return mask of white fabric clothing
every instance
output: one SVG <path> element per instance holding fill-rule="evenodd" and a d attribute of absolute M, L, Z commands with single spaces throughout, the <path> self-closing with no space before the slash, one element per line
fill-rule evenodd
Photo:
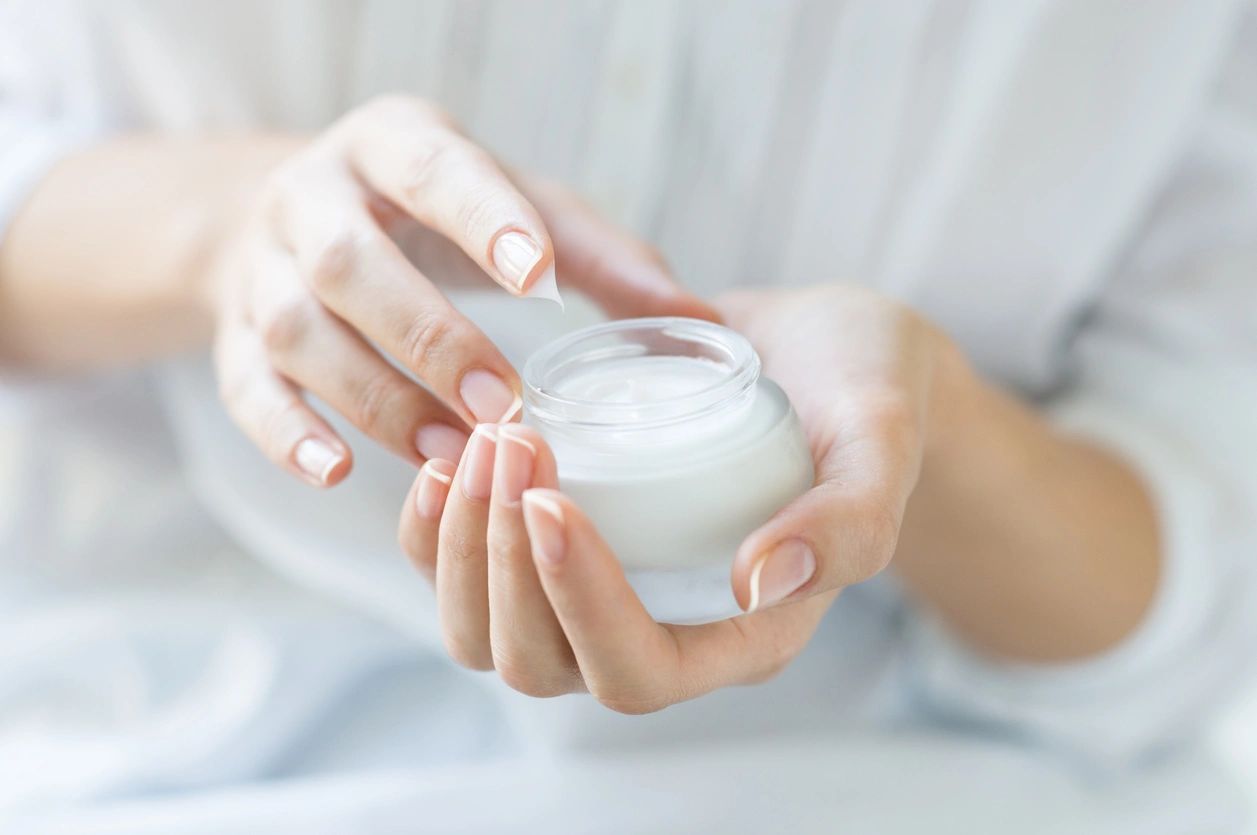
<path fill-rule="evenodd" d="M 979 802 L 932 790 L 949 755 L 975 783 L 999 779 L 1013 757 L 1018 814 L 1051 831 L 1233 831 L 1241 814 L 1230 791 L 1190 749 L 1197 730 L 1240 679 L 1257 628 L 1257 437 L 1257 279 L 1257 12 L 1240 0 L 1121 2 L 672 2 L 121 2 L 57 1 L 0 5 L 0 229 L 48 167 L 69 150 L 126 131 L 316 130 L 370 96 L 396 89 L 436 99 L 504 160 L 563 179 L 665 252 L 683 282 L 709 295 L 734 286 L 856 280 L 908 302 L 951 333 L 985 374 L 1035 401 L 1059 426 L 1115 448 L 1143 473 L 1157 500 L 1165 546 L 1164 580 L 1145 624 L 1120 648 L 1083 664 L 1045 668 L 1006 666 L 977 657 L 880 578 L 844 593 L 807 650 L 779 680 L 727 691 L 647 717 L 618 717 L 579 697 L 534 702 L 443 660 L 427 589 L 395 549 L 395 519 L 412 473 L 339 422 L 357 455 L 349 483 L 318 496 L 271 467 L 226 421 L 202 356 L 88 381 L 5 381 L 0 397 L 0 806 L 21 815 L 21 830 L 109 831 L 120 815 L 175 809 L 161 831 L 191 831 L 220 813 L 240 830 L 263 827 L 269 780 L 286 779 L 285 794 L 381 824 L 377 806 L 490 832 L 511 818 L 449 804 L 475 802 L 455 776 L 497 787 L 501 815 L 521 814 L 528 798 L 559 796 L 558 779 L 600 798 L 662 772 L 700 814 L 713 756 L 736 787 L 753 776 L 766 797 L 798 798 L 799 763 L 832 763 L 836 783 L 869 762 L 870 730 L 910 735 L 879 750 L 902 782 L 865 803 L 869 831 L 894 832 L 902 794 L 956 801 L 957 831 L 990 827 Z M 513 359 L 589 314 L 487 295 L 462 300 Z M 856 803 L 818 797 L 798 828 L 819 828 Z M 563 830 L 604 830 L 596 806 L 571 805 Z M 762 757 L 782 767 L 742 773 L 728 763 Z M 1194 790 L 1195 808 L 1165 786 L 1164 773 Z M 522 781 L 515 770 L 549 767 Z"/>

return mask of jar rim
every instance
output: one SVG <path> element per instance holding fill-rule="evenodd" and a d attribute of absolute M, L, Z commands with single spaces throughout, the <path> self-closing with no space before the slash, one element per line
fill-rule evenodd
<path fill-rule="evenodd" d="M 748 340 L 734 330 L 708 321 L 681 317 L 650 317 L 612 321 L 582 328 L 549 343 L 529 357 L 523 369 L 524 399 L 529 415 L 548 424 L 592 430 L 613 428 L 617 430 L 651 429 L 697 419 L 720 412 L 748 396 L 760 376 L 760 359 Z M 686 352 L 652 351 L 652 347 L 691 345 L 705 355 L 688 354 L 707 360 L 715 359 L 727 371 L 718 382 L 690 392 L 645 403 L 616 403 L 561 395 L 546 382 L 555 374 L 575 363 L 630 356 L 687 356 Z"/>

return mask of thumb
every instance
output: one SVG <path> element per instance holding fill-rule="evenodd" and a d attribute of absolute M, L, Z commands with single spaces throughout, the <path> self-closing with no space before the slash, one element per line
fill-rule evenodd
<path fill-rule="evenodd" d="M 902 468 L 895 456 L 876 439 L 856 439 L 820 459 L 815 486 L 773 516 L 742 543 L 734 560 L 732 581 L 735 598 L 748 613 L 786 601 L 840 589 L 872 577 L 886 567 L 894 553 L 907 499 L 915 480 L 915 467 Z"/>
<path fill-rule="evenodd" d="M 651 316 L 682 316 L 720 322 L 719 313 L 711 306 L 683 288 L 675 281 L 658 253 L 626 231 L 610 223 L 591 207 L 568 190 L 555 184 L 534 181 L 527 184 L 525 191 L 545 223 L 554 246 L 556 272 L 566 283 L 588 295 L 612 318 Z"/>

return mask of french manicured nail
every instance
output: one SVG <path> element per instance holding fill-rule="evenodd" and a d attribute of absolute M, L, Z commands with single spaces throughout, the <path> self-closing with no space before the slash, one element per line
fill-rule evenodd
<path fill-rule="evenodd" d="M 525 490 L 522 496 L 522 502 L 525 524 L 535 556 L 543 562 L 552 565 L 556 565 L 562 562 L 566 556 L 567 544 L 564 515 L 560 504 L 537 490 Z"/>
<path fill-rule="evenodd" d="M 318 484 L 326 485 L 337 466 L 344 461 L 344 455 L 323 440 L 316 438 L 306 438 L 297 445 L 294 451 L 294 462 L 305 475 Z"/>
<path fill-rule="evenodd" d="M 518 412 L 522 402 L 506 382 L 492 372 L 482 369 L 475 369 L 466 373 L 461 380 L 459 390 L 463 402 L 480 423 L 495 423 L 508 421 Z"/>
<path fill-rule="evenodd" d="M 456 461 L 460 459 L 468 438 L 467 434 L 447 424 L 435 423 L 423 426 L 417 431 L 415 441 L 416 448 L 425 459 L 441 459 Z"/>
<path fill-rule="evenodd" d="M 479 424 L 475 428 L 467 444 L 461 479 L 462 490 L 468 498 L 478 501 L 487 501 L 491 494 L 494 465 L 497 427 L 492 424 Z"/>
<path fill-rule="evenodd" d="M 776 604 L 804 585 L 816 572 L 816 559 L 810 547 L 801 540 L 793 539 L 780 543 L 769 552 L 761 556 L 753 567 L 750 580 L 750 600 L 747 609 L 748 613 Z"/>
<path fill-rule="evenodd" d="M 518 433 L 520 429 L 514 425 L 499 426 L 494 477 L 494 491 L 503 503 L 512 506 L 519 502 L 524 491 L 532 485 L 536 449 L 532 442 Z"/>
<path fill-rule="evenodd" d="M 438 520 L 442 514 L 455 468 L 454 464 L 450 461 L 432 458 L 427 461 L 420 470 L 420 479 L 416 494 L 416 509 L 419 516 L 427 520 Z"/>
<path fill-rule="evenodd" d="M 525 281 L 544 254 L 541 246 L 526 234 L 516 231 L 509 231 L 499 236 L 493 246 L 493 263 L 505 281 L 518 290 L 522 290 Z"/>

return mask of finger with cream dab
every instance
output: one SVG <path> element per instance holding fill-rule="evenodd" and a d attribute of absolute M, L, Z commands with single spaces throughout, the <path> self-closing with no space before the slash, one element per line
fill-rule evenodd
<path fill-rule="evenodd" d="M 522 295 L 523 298 L 533 298 L 551 301 L 557 304 L 561 310 L 565 310 L 565 306 L 559 291 L 554 263 L 552 263 L 533 283 Z"/>

